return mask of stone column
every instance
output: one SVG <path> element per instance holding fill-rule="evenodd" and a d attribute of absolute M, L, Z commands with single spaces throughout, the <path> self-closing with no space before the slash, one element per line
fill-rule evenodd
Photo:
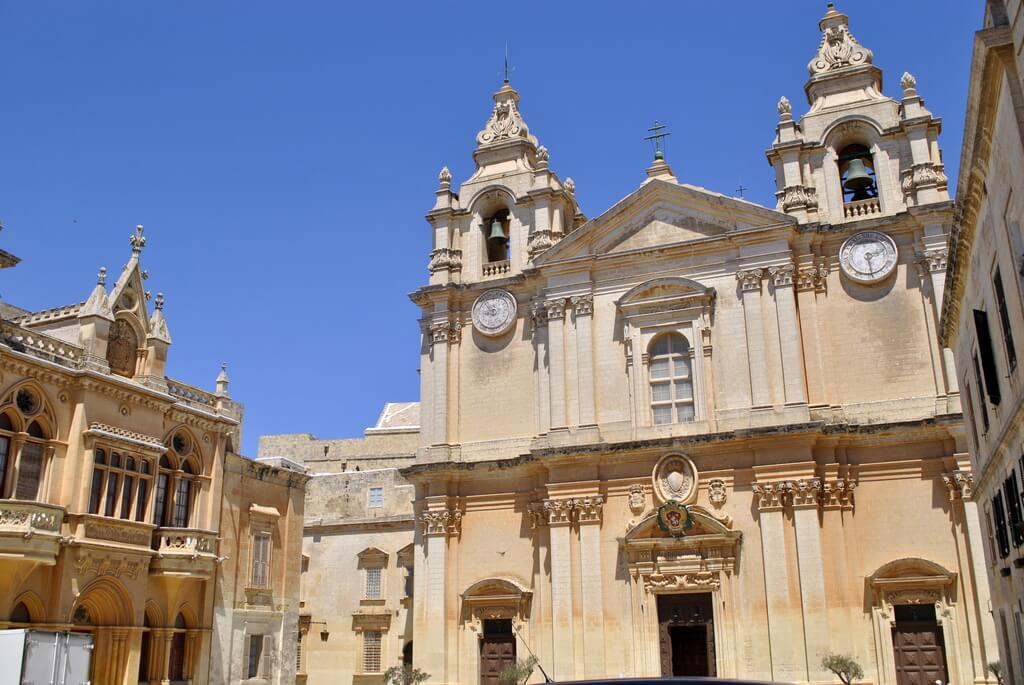
<path fill-rule="evenodd" d="M 763 560 L 772 680 L 791 682 L 806 680 L 806 666 L 802 641 L 798 637 L 803 634 L 799 612 L 794 612 L 800 597 L 791 596 L 785 540 L 784 517 L 783 509 L 792 489 L 790 482 L 753 483 L 752 487 L 758 506 Z"/>
<path fill-rule="evenodd" d="M 550 380 L 550 408 L 551 414 L 550 425 L 551 429 L 564 428 L 567 424 L 566 399 L 565 385 L 566 381 L 565 370 L 564 335 L 565 299 L 559 298 L 545 302 L 548 322 L 548 345 Z"/>
<path fill-rule="evenodd" d="M 415 638 L 418 667 L 432 675 L 431 682 L 444 683 L 449 682 L 447 667 L 448 657 L 448 625 L 446 607 L 447 548 L 449 536 L 458 534 L 461 529 L 461 510 L 439 509 L 425 512 L 421 516 L 421 523 L 426 544 L 426 564 L 425 595 L 423 599 L 425 606 L 423 629 Z"/>
<path fill-rule="evenodd" d="M 550 550 L 552 649 L 553 660 L 550 674 L 556 681 L 575 679 L 574 639 L 571 552 L 571 530 L 573 501 L 569 499 L 563 500 L 546 499 L 531 506 L 531 511 L 536 521 L 547 524 L 549 528 Z"/>
<path fill-rule="evenodd" d="M 579 426 L 596 426 L 594 391 L 594 352 L 592 342 L 593 310 L 593 296 L 589 294 L 572 298 L 576 339 L 577 365 L 577 388 L 576 393 L 579 410 Z"/>
<path fill-rule="evenodd" d="M 824 681 L 830 679 L 830 673 L 821 669 L 819 657 L 829 651 L 831 633 L 828 619 L 820 525 L 818 516 L 819 500 L 822 489 L 822 481 L 817 477 L 796 480 L 792 483 L 793 511 L 797 545 L 797 555 L 803 625 L 804 648 L 807 665 L 806 679 L 812 681 Z"/>
<path fill-rule="evenodd" d="M 826 373 L 820 336 L 816 305 L 817 292 L 824 292 L 827 275 L 827 268 L 813 261 L 800 267 L 796 272 L 795 289 L 799 302 L 798 313 L 806 372 L 807 401 L 810 406 L 827 406 L 829 402 L 828 381 Z"/>
<path fill-rule="evenodd" d="M 772 402 L 767 371 L 767 360 L 761 302 L 761 283 L 764 269 L 739 270 L 736 275 L 740 284 L 746 333 L 748 358 L 750 372 L 751 406 L 756 407 L 770 406 Z"/>
<path fill-rule="evenodd" d="M 775 299 L 785 399 L 786 405 L 806 403 L 804 372 L 804 365 L 801 346 L 801 329 L 798 321 L 794 291 L 794 277 L 795 267 L 790 264 L 770 268 L 769 272 L 772 280 Z"/>
<path fill-rule="evenodd" d="M 583 619 L 583 677 L 588 678 L 607 677 L 605 655 L 604 622 L 604 607 L 602 590 L 600 537 L 601 519 L 604 497 L 600 495 L 578 498 L 574 501 L 579 530 L 581 575 L 580 584 Z"/>

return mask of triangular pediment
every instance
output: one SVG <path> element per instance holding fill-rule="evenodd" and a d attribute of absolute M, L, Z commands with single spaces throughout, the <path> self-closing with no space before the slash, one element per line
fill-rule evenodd
<path fill-rule="evenodd" d="M 574 231 L 537 259 L 538 266 L 562 260 L 586 256 L 602 256 L 717 239 L 735 232 L 763 227 L 795 224 L 795 219 L 780 212 L 741 199 L 725 196 L 703 188 L 659 180 L 654 180 L 645 184 L 602 214 Z"/>

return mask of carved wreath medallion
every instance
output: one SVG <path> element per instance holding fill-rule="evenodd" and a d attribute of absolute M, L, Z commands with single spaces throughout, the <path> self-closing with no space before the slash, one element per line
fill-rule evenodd
<path fill-rule="evenodd" d="M 652 477 L 654 491 L 660 502 L 666 502 L 671 500 L 684 504 L 692 503 L 696 495 L 698 474 L 692 461 L 687 457 L 681 454 L 668 454 L 661 458 L 656 465 Z"/>
<path fill-rule="evenodd" d="M 895 268 L 897 259 L 897 249 L 895 243 L 891 237 L 883 233 L 875 231 L 864 231 L 849 237 L 842 245 L 839 252 L 840 263 L 843 273 L 852 280 L 860 283 L 869 284 L 879 282 L 891 274 Z"/>
<path fill-rule="evenodd" d="M 473 325 L 481 334 L 488 336 L 499 336 L 508 331 L 515 323 L 517 311 L 517 304 L 513 295 L 506 290 L 498 289 L 491 289 L 478 296 L 471 309 Z"/>

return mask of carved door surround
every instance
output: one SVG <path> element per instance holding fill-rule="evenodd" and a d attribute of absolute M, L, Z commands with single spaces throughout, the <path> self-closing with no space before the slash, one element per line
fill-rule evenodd
<path fill-rule="evenodd" d="M 460 641 L 463 658 L 459 668 L 462 682 L 480 682 L 485 632 L 485 620 L 510 620 L 515 632 L 515 648 L 512 653 L 526 654 L 524 647 L 518 644 L 520 637 L 530 641 L 529 619 L 532 594 L 524 582 L 512 577 L 490 577 L 478 581 L 469 586 L 460 596 L 460 622 L 463 628 Z"/>
<path fill-rule="evenodd" d="M 654 426 L 651 414 L 647 349 L 653 339 L 661 333 L 676 332 L 686 338 L 691 348 L 695 423 L 707 422 L 714 412 L 711 355 L 711 337 L 716 291 L 695 281 L 679 277 L 664 277 L 650 280 L 636 286 L 623 295 L 616 303 L 622 317 L 624 329 L 623 335 L 630 386 L 633 390 L 631 412 L 634 426 Z"/>
<path fill-rule="evenodd" d="M 934 604 L 936 617 L 947 645 L 946 656 L 950 679 L 954 682 L 971 682 L 972 676 L 963 673 L 956 645 L 961 644 L 953 599 L 956 585 L 956 574 L 933 562 L 918 558 L 900 558 L 884 564 L 866 579 L 866 590 L 870 601 L 875 644 L 876 662 L 879 666 L 879 685 L 897 685 L 893 629 L 895 625 L 895 605 Z"/>
<path fill-rule="evenodd" d="M 736 676 L 734 635 L 731 630 L 734 622 L 732 578 L 736 571 L 736 561 L 742 536 L 741 531 L 731 530 L 731 520 L 722 520 L 703 507 L 692 504 L 689 509 L 695 525 L 686 535 L 675 538 L 663 532 L 657 524 L 657 510 L 650 511 L 626 534 L 623 543 L 631 581 L 631 598 L 636 616 L 643 616 L 643 620 L 633 623 L 633 644 L 647 646 L 635 654 L 634 670 L 637 675 L 660 676 L 662 671 L 657 596 L 690 593 L 710 593 L 713 610 L 713 634 L 708 640 L 715 645 L 714 672 L 723 677 Z"/>

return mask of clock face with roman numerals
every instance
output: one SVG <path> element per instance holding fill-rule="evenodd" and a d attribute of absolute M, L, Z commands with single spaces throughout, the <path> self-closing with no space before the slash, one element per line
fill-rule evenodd
<path fill-rule="evenodd" d="M 873 231 L 865 231 L 853 235 L 844 242 L 839 251 L 840 264 L 843 271 L 851 280 L 866 284 L 875 283 L 884 279 L 894 271 L 897 260 L 897 248 L 892 238 L 884 233 Z"/>
<path fill-rule="evenodd" d="M 517 304 L 515 298 L 507 290 L 493 289 L 485 292 L 479 296 L 472 306 L 472 319 L 474 327 L 482 334 L 489 336 L 497 336 L 506 332 L 514 325 L 517 311 Z"/>

